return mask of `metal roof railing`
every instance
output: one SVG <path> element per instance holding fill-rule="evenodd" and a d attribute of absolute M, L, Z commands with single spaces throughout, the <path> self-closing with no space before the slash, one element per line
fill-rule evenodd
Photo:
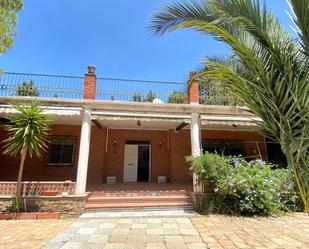
<path fill-rule="evenodd" d="M 54 75 L 38 74 L 20 73 L 12 73 L 8 72 L 0 75 L 0 96 L 34 96 L 50 98 L 66 98 L 79 99 L 83 98 L 83 92 L 84 82 L 83 77 L 66 76 Z"/>

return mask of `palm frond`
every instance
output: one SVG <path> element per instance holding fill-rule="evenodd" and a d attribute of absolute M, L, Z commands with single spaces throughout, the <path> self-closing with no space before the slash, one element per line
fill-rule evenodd
<path fill-rule="evenodd" d="M 167 32 L 177 29 L 180 24 L 189 20 L 195 20 L 204 21 L 208 22 L 212 20 L 211 14 L 212 12 L 210 7 L 206 1 L 192 0 L 194 1 L 189 2 L 169 3 L 171 4 L 164 5 L 162 11 L 159 12 L 153 15 L 152 19 L 148 23 L 148 28 L 150 32 L 160 35 L 162 35 Z"/>
<path fill-rule="evenodd" d="M 38 102 L 33 102 L 30 106 L 18 105 L 11 105 L 14 109 L 18 111 L 18 114 L 12 117 L 10 121 L 5 127 L 8 132 L 8 138 L 4 141 L 5 145 L 4 153 L 12 156 L 16 156 L 22 149 L 23 147 L 27 148 L 28 153 L 32 157 L 33 154 L 40 155 L 41 151 L 46 149 L 48 138 L 49 125 L 51 121 L 51 116 L 45 113 L 44 109 L 38 107 Z"/>
<path fill-rule="evenodd" d="M 294 174 L 307 210 L 309 213 L 309 186 L 308 181 L 309 171 L 308 151 L 309 145 L 309 139 L 304 139 L 304 135 L 308 136 L 309 116 L 309 59 L 303 52 L 300 45 L 294 41 L 291 35 L 284 30 L 278 21 L 259 0 L 206 0 L 202 3 L 192 2 L 169 5 L 160 13 L 155 16 L 152 28 L 154 32 L 160 34 L 182 28 L 195 30 L 212 36 L 216 39 L 230 46 L 233 52 L 232 57 L 225 61 L 212 58 L 206 64 L 206 68 L 199 75 L 203 77 L 208 77 L 215 81 L 223 82 L 230 92 L 241 99 L 255 114 L 263 120 L 262 125 L 265 135 L 280 142 L 283 151 L 286 155 L 290 166 L 293 170 Z M 290 0 L 296 16 L 295 20 L 300 30 L 299 34 L 302 40 L 303 51 L 308 51 L 309 20 L 307 19 L 309 0 Z M 196 10 L 206 10 L 202 12 L 192 11 L 191 6 Z"/>
<path fill-rule="evenodd" d="M 309 0 L 288 0 L 288 4 L 289 3 L 294 14 L 293 20 L 297 26 L 298 34 L 301 39 L 301 43 L 303 48 L 303 50 L 309 57 Z"/>

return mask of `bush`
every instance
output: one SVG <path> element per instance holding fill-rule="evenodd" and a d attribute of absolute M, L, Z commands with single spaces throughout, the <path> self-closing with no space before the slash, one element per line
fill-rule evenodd
<path fill-rule="evenodd" d="M 299 197 L 295 191 L 292 175 L 288 169 L 273 169 L 272 166 L 260 160 L 248 162 L 240 157 L 226 157 L 215 154 L 206 153 L 197 158 L 189 157 L 186 160 L 191 163 L 191 171 L 196 174 L 200 183 L 205 184 L 210 181 L 213 188 L 213 192 L 216 193 L 216 197 L 212 200 L 212 210 L 216 210 L 215 205 L 220 206 L 221 210 L 230 210 L 230 213 L 257 214 L 276 214 L 283 211 L 299 209 Z"/>
<path fill-rule="evenodd" d="M 187 103 L 187 94 L 185 92 L 179 91 L 174 91 L 174 92 L 170 94 L 168 99 L 168 103 L 173 103 L 182 104 Z"/>
<path fill-rule="evenodd" d="M 133 94 L 132 99 L 134 102 L 142 102 L 142 95 L 138 92 L 137 92 Z"/>
<path fill-rule="evenodd" d="M 156 97 L 155 93 L 150 90 L 149 92 L 148 90 L 148 92 L 145 98 L 144 97 L 144 102 L 153 102 L 153 101 Z"/>
<path fill-rule="evenodd" d="M 29 80 L 31 81 L 21 83 L 17 85 L 16 96 L 26 96 L 37 97 L 39 96 L 39 92 L 37 88 L 32 80 Z"/>

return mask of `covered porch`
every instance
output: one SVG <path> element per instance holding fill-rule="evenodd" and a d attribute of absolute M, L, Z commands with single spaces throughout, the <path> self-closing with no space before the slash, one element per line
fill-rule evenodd
<path fill-rule="evenodd" d="M 198 156 L 201 152 L 202 145 L 201 138 L 251 139 L 263 141 L 264 138 L 256 133 L 255 117 L 242 108 L 218 106 L 202 106 L 191 104 L 165 104 L 106 101 L 72 100 L 40 99 L 40 103 L 47 111 L 53 115 L 53 122 L 50 136 L 54 144 L 55 155 L 50 156 L 51 145 L 45 156 L 27 160 L 24 175 L 24 181 L 63 181 L 70 180 L 76 183 L 75 194 L 79 195 L 89 191 L 119 191 L 123 190 L 138 191 L 152 189 L 160 191 L 178 189 L 176 190 L 197 191 L 194 179 L 189 171 L 189 166 L 185 160 L 185 156 L 190 155 Z M 149 158 L 146 178 L 138 178 L 138 150 L 140 146 L 148 147 Z M 17 176 L 12 169 L 18 165 L 17 161 L 2 156 L 2 162 L 7 166 L 1 180 L 11 181 Z M 2 104 L 0 110 L 2 118 L 7 118 L 15 112 L 6 103 L 6 97 L 1 97 Z M 18 97 L 14 101 L 23 103 L 31 101 L 31 99 Z M 128 154 L 126 147 L 136 148 Z M 6 137 L 3 129 L 0 135 Z M 109 181 L 115 184 L 105 184 Z M 129 168 L 125 171 L 126 163 Z M 70 156 L 64 156 L 71 152 Z M 140 181 L 144 184 L 136 184 Z M 58 163 L 58 159 L 63 161 Z M 163 183 L 158 185 L 158 181 Z"/>

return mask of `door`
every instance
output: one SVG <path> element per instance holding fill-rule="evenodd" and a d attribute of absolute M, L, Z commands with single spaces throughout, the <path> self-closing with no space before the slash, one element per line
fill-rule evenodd
<path fill-rule="evenodd" d="M 145 182 L 149 181 L 149 177 L 150 155 L 150 146 L 148 145 L 139 145 L 138 152 L 138 181 L 141 182 Z"/>
<path fill-rule="evenodd" d="M 126 144 L 125 146 L 124 165 L 124 170 L 123 181 L 126 182 L 137 182 L 138 166 L 138 145 L 130 145 Z"/>

